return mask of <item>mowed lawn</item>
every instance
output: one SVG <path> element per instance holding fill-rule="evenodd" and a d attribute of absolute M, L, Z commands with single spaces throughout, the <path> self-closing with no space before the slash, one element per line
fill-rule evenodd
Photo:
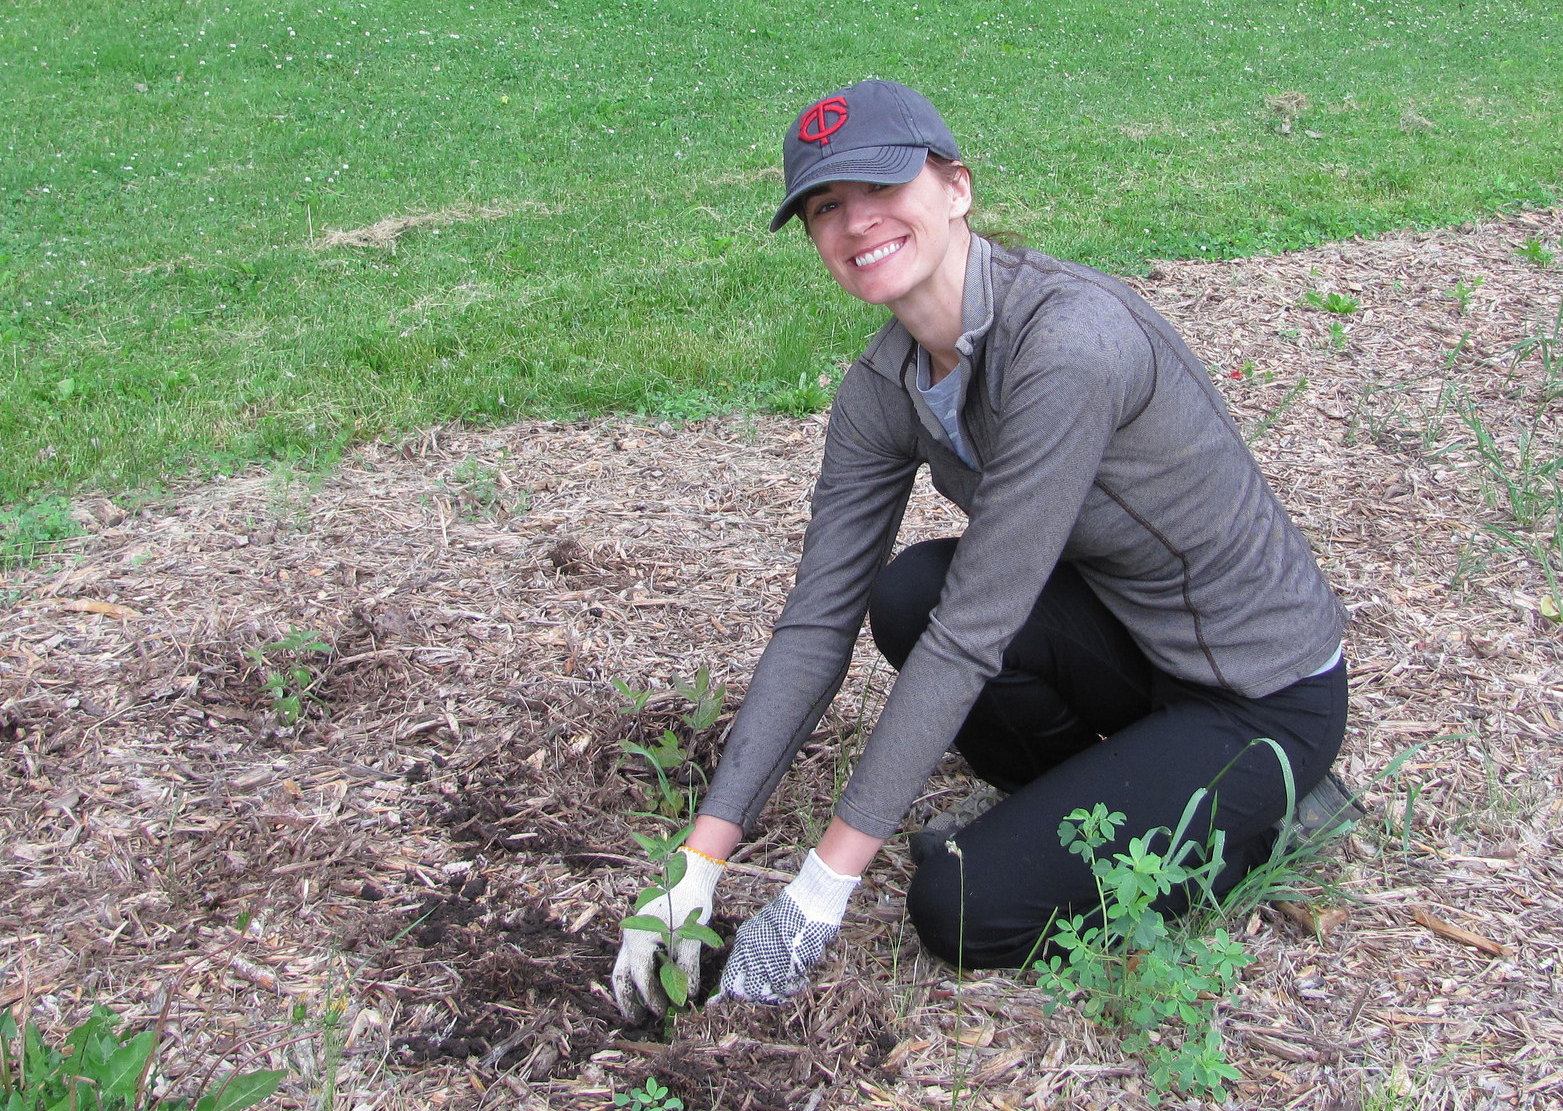
<path fill-rule="evenodd" d="M 0 14 L 0 189 L 4 199 L 0 245 L 0 501 L 13 525 L 64 493 L 141 490 L 171 476 L 267 460 L 319 467 L 351 441 L 444 422 L 626 410 L 681 418 L 760 405 L 818 403 L 819 389 L 881 319 L 833 289 L 796 226 L 770 236 L 782 131 L 807 100 L 865 76 L 897 78 L 925 91 L 944 112 L 975 170 L 982 220 L 1054 253 L 1129 272 L 1155 258 L 1246 256 L 1399 227 L 1456 223 L 1509 205 L 1555 203 L 1563 180 L 1559 22 L 1555 0 L 1163 3 L 915 3 L 628 0 L 624 2 L 273 4 L 22 0 Z"/>

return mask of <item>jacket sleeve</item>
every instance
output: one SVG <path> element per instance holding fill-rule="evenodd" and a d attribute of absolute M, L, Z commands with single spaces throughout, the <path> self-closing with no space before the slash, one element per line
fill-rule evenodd
<path fill-rule="evenodd" d="M 835 813 L 854 828 L 877 837 L 891 836 L 962 724 L 985 683 L 1000 670 L 1003 653 L 1033 607 L 1062 552 L 1133 391 L 1141 394 L 1155 373 L 1151 345 L 1128 316 L 1088 294 L 1079 303 L 1049 312 L 1049 319 L 1067 326 L 1045 327 L 1035 321 L 1017 332 L 997 404 L 997 421 L 965 530 L 929 625 L 901 671 Z"/>
<path fill-rule="evenodd" d="M 832 407 L 822 466 L 812 499 L 812 514 L 795 583 L 755 672 L 701 811 L 751 829 L 766 801 L 841 685 L 865 614 L 872 584 L 891 551 L 919 462 L 909 403 L 895 384 L 859 364 L 846 375 Z"/>

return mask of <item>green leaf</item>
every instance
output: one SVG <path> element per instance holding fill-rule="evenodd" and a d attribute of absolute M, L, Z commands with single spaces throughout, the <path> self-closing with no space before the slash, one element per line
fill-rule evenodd
<path fill-rule="evenodd" d="M 675 852 L 667 858 L 664 868 L 665 872 L 664 881 L 666 887 L 670 890 L 678 884 L 686 875 L 688 867 L 688 855 L 681 852 Z"/>
<path fill-rule="evenodd" d="M 647 854 L 655 858 L 662 846 L 662 839 L 656 839 L 632 830 L 629 834 Z"/>
<path fill-rule="evenodd" d="M 262 1070 L 230 1076 L 212 1097 L 214 1101 L 209 1111 L 242 1111 L 257 1104 L 274 1093 L 287 1074 L 281 1070 Z"/>
<path fill-rule="evenodd" d="M 667 925 L 663 920 L 652 915 L 637 914 L 629 916 L 622 920 L 621 925 L 624 928 L 664 934 L 667 932 Z"/>
<path fill-rule="evenodd" d="M 694 940 L 713 948 L 721 948 L 724 944 L 721 937 L 715 931 L 704 925 L 695 923 L 682 926 L 676 932 L 679 937 L 688 940 Z"/>
<path fill-rule="evenodd" d="M 676 1006 L 683 1007 L 688 1001 L 688 978 L 683 969 L 669 960 L 660 965 L 659 978 L 669 998 Z"/>
<path fill-rule="evenodd" d="M 146 1030 L 122 1045 L 108 1060 L 101 1075 L 97 1079 L 104 1095 L 116 1095 L 129 1099 L 133 1097 L 149 1058 L 154 1052 L 157 1037 L 156 1030 Z"/>
<path fill-rule="evenodd" d="M 657 885 L 649 885 L 638 894 L 635 900 L 633 909 L 638 912 L 654 901 L 667 895 L 667 891 Z"/>

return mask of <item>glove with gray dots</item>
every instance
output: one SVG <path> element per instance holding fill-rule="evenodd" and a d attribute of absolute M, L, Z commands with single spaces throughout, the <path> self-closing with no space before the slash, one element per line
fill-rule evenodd
<path fill-rule="evenodd" d="M 736 934 L 716 998 L 727 997 L 753 1002 L 778 1003 L 806 987 L 811 973 L 839 931 L 848 900 L 862 877 L 839 876 L 812 849 L 797 877 L 780 894 L 745 923 Z"/>

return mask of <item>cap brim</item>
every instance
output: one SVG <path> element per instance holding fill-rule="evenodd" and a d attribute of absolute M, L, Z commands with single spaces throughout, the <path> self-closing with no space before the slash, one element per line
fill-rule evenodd
<path fill-rule="evenodd" d="M 881 146 L 844 151 L 822 159 L 807 170 L 786 196 L 770 224 L 770 232 L 776 232 L 794 216 L 804 196 L 823 185 L 840 181 L 855 181 L 882 184 L 902 184 L 916 178 L 926 162 L 929 148 L 922 146 Z"/>

